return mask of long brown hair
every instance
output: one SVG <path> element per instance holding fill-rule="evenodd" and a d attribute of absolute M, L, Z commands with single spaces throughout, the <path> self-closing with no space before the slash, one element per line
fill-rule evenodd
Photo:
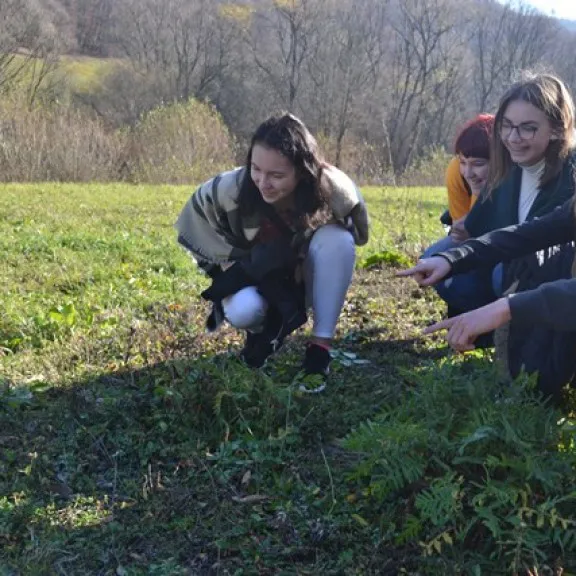
<path fill-rule="evenodd" d="M 239 198 L 239 208 L 242 215 L 248 215 L 261 211 L 264 201 L 250 174 L 253 148 L 257 144 L 279 152 L 293 164 L 297 172 L 299 180 L 294 193 L 296 223 L 299 228 L 316 228 L 330 219 L 329 202 L 330 190 L 321 185 L 323 168 L 325 164 L 319 150 L 316 140 L 301 120 L 288 112 L 269 118 L 259 126 L 252 137 L 249 151 L 247 155 L 245 175 L 241 184 Z"/>
<path fill-rule="evenodd" d="M 520 80 L 511 86 L 501 99 L 495 118 L 494 128 L 491 142 L 490 171 L 488 181 L 488 191 L 493 191 L 508 175 L 514 164 L 501 138 L 502 121 L 509 104 L 513 101 L 520 100 L 527 102 L 544 112 L 557 139 L 550 141 L 545 153 L 545 167 L 539 184 L 545 185 L 559 174 L 566 159 L 574 144 L 575 115 L 573 99 L 563 81 L 552 74 L 525 72 Z"/>

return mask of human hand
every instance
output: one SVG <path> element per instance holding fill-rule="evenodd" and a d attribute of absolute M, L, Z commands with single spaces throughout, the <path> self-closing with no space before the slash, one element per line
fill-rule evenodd
<path fill-rule="evenodd" d="M 232 266 L 228 267 L 213 278 L 212 283 L 207 289 L 199 294 L 205 300 L 217 302 L 247 286 L 255 284 L 254 278 L 247 274 L 240 262 L 235 262 Z"/>
<path fill-rule="evenodd" d="M 474 349 L 474 342 L 478 336 L 491 331 L 509 322 L 511 318 L 509 303 L 507 298 L 501 298 L 493 303 L 458 316 L 441 321 L 428 327 L 424 330 L 424 334 L 430 334 L 442 330 L 448 330 L 447 337 L 448 344 L 456 351 L 462 352 Z"/>
<path fill-rule="evenodd" d="M 425 259 L 419 260 L 417 264 L 412 268 L 395 273 L 397 277 L 413 277 L 421 287 L 430 286 L 436 284 L 448 275 L 451 270 L 451 265 L 444 257 L 432 257 Z"/>
<path fill-rule="evenodd" d="M 460 243 L 465 241 L 470 238 L 470 235 L 466 229 L 464 224 L 466 217 L 466 215 L 460 219 L 454 222 L 451 228 L 450 233 L 451 238 L 456 242 Z"/>

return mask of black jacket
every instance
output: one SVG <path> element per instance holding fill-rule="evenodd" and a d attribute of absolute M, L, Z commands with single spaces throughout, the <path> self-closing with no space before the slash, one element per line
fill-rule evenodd
<path fill-rule="evenodd" d="M 501 184 L 492 191 L 488 198 L 483 194 L 474 205 L 465 220 L 465 226 L 471 237 L 479 237 L 492 231 L 518 224 L 518 210 L 522 176 L 522 167 L 514 165 L 509 174 Z M 527 220 L 531 220 L 544 216 L 563 204 L 573 196 L 575 188 L 576 158 L 576 152 L 572 152 L 564 161 L 561 171 L 541 188 L 528 213 Z"/>
<path fill-rule="evenodd" d="M 576 225 L 573 202 L 569 200 L 561 207 L 541 218 L 492 232 L 476 239 L 472 239 L 441 255 L 449 261 L 452 267 L 452 274 L 458 274 L 482 267 L 492 267 L 501 262 L 508 262 L 524 255 L 539 252 L 538 259 L 541 269 L 546 267 L 543 262 L 551 260 L 557 265 L 541 278 L 534 278 L 538 285 L 528 292 L 516 293 L 509 299 L 513 320 L 526 324 L 542 324 L 558 330 L 576 331 L 576 278 L 572 278 L 571 269 L 572 262 L 565 262 L 568 258 L 559 258 L 558 254 L 562 253 L 561 246 L 576 240 Z M 509 285 L 518 278 L 509 278 Z M 559 265 L 560 261 L 564 261 L 564 268 Z M 559 272 L 554 279 L 554 271 Z M 547 277 L 547 283 L 541 282 Z"/>
<path fill-rule="evenodd" d="M 562 385 L 572 380 L 576 371 L 576 280 L 573 276 L 575 253 L 573 241 L 576 237 L 576 224 L 572 200 L 541 218 L 499 230 L 469 241 L 440 255 L 450 262 L 453 275 L 481 267 L 492 267 L 499 262 L 512 262 L 506 269 L 505 280 L 512 318 L 507 339 L 505 352 L 510 373 L 514 378 L 523 369 L 529 373 L 538 372 L 540 388 L 547 393 L 556 394 Z M 528 261 L 519 257 L 537 252 L 535 259 Z"/>

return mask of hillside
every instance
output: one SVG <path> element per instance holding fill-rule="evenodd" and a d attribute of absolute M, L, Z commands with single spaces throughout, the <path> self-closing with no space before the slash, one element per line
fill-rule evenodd
<path fill-rule="evenodd" d="M 113 32 L 115 13 L 115 5 L 113 0 L 37 0 L 43 10 L 45 20 L 56 27 L 61 38 L 70 51 L 76 54 L 95 55 L 113 55 L 116 47 L 113 37 Z M 474 10 L 478 0 L 462 0 L 458 3 L 462 10 Z M 571 20 L 559 20 L 563 26 L 571 31 L 576 31 L 576 22 Z M 243 0 L 240 4 L 244 4 L 261 6 L 262 2 L 258 0 Z M 482 0 L 486 3 L 492 4 L 495 9 L 499 4 L 493 0 Z M 127 0 L 119 0 L 119 4 Z"/>

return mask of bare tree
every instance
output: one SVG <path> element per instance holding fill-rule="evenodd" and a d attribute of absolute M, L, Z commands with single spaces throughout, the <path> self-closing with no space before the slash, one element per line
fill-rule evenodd
<path fill-rule="evenodd" d="M 203 94 L 228 65 L 228 56 L 227 44 L 231 39 L 231 35 L 218 11 L 218 6 L 209 0 L 121 0 L 118 4 L 116 13 L 117 23 L 116 41 L 132 64 L 138 70 L 147 74 L 161 74 L 170 85 L 170 91 L 176 99 L 186 99 L 191 96 Z"/>
<path fill-rule="evenodd" d="M 472 48 L 474 56 L 473 84 L 476 103 L 476 111 L 481 112 L 493 108 L 502 91 L 519 70 L 530 68 L 541 62 L 553 42 L 554 35 L 558 32 L 553 20 L 537 12 L 532 8 L 520 2 L 516 4 L 510 3 L 503 6 L 493 3 L 483 7 L 477 18 L 470 23 L 472 27 Z"/>
<path fill-rule="evenodd" d="M 355 2 L 334 1 L 324 7 L 323 27 L 319 32 L 315 52 L 310 55 L 307 67 L 309 87 L 306 91 L 307 117 L 312 119 L 316 129 L 335 142 L 335 150 L 334 161 L 336 165 L 340 164 L 344 138 L 351 128 L 358 123 L 365 110 L 363 105 L 364 93 L 377 83 L 381 62 L 385 56 L 386 44 L 384 37 L 386 31 L 387 1 L 367 0 L 360 9 Z"/>
<path fill-rule="evenodd" d="M 108 48 L 111 37 L 113 22 L 113 0 L 75 0 L 74 10 L 75 22 L 75 37 L 79 51 L 96 56 L 106 56 L 108 53 Z"/>
<path fill-rule="evenodd" d="M 320 9 L 325 0 L 273 0 L 268 8 L 256 13 L 247 39 L 255 64 L 261 72 L 264 80 L 268 82 L 279 100 L 279 104 L 291 110 L 295 110 L 297 100 L 310 55 L 314 52 L 319 38 L 320 24 Z"/>
<path fill-rule="evenodd" d="M 432 147 L 452 142 L 455 126 L 459 118 L 468 111 L 467 95 L 466 90 L 467 86 L 466 77 L 467 68 L 464 57 L 467 50 L 466 40 L 461 33 L 461 27 L 455 25 L 440 44 L 438 50 L 438 59 L 440 67 L 433 77 L 430 89 L 427 95 L 423 112 L 424 117 L 423 122 L 424 128 L 420 143 L 422 147 Z"/>
<path fill-rule="evenodd" d="M 38 46 L 34 57 L 29 60 L 27 68 L 26 96 L 28 108 L 31 109 L 39 99 L 43 99 L 54 100 L 62 87 L 64 81 L 62 77 L 57 74 L 60 61 L 60 54 L 59 45 L 57 39 L 48 37 Z"/>
<path fill-rule="evenodd" d="M 429 106 L 435 91 L 439 92 L 442 86 L 447 87 L 448 62 L 454 68 L 453 51 L 450 47 L 453 39 L 453 31 L 457 26 L 457 12 L 454 5 L 444 0 L 408 0 L 397 5 L 397 13 L 392 23 L 394 38 L 393 56 L 387 71 L 389 80 L 383 120 L 392 150 L 391 155 L 396 171 L 402 172 L 417 153 L 425 126 L 426 111 Z"/>
<path fill-rule="evenodd" d="M 576 44 L 576 31 L 567 30 L 559 30 L 556 38 L 556 42 L 553 43 L 546 59 L 546 63 L 564 80 L 571 89 L 573 94 L 576 95 L 576 68 L 575 64 Z"/>
<path fill-rule="evenodd" d="M 0 89 L 4 89 L 12 83 L 25 69 L 30 59 L 34 57 L 38 47 L 38 40 L 41 36 L 42 29 L 41 22 L 41 10 L 35 2 L 24 0 L 0 0 L 0 12 L 4 21 L 0 31 Z"/>

